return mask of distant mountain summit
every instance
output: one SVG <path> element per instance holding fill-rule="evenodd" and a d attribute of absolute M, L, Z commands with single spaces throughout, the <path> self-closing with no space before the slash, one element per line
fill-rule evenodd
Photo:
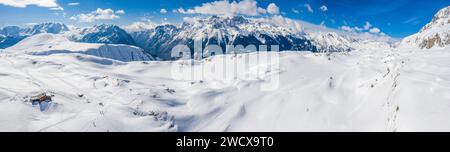
<path fill-rule="evenodd" d="M 79 39 L 77 41 L 81 42 L 94 43 L 116 44 L 118 44 L 136 45 L 132 37 L 124 30 L 118 26 L 114 25 L 100 24 L 102 25 L 96 25 L 93 27 L 84 29 L 81 31 L 81 35 Z"/>
<path fill-rule="evenodd" d="M 16 26 L 8 26 L 1 29 L 0 30 L 0 49 L 6 48 L 14 45 L 25 38 L 34 35 L 42 33 L 51 33 L 56 34 L 65 32 L 69 31 L 69 29 L 65 24 L 59 23 L 44 23 L 40 24 L 37 24 L 31 27 L 26 27 L 24 28 Z"/>
<path fill-rule="evenodd" d="M 442 9 L 435 14 L 431 22 L 424 26 L 419 32 L 404 39 L 403 38 L 402 44 L 405 45 L 410 45 L 424 49 L 429 49 L 435 47 L 445 47 L 449 45 L 450 43 L 450 6 L 447 7 Z"/>
<path fill-rule="evenodd" d="M 7 26 L 2 29 L 0 29 L 0 34 L 4 36 L 18 36 L 23 34 L 21 33 L 23 33 L 25 29 L 21 28 L 17 26 Z"/>
<path fill-rule="evenodd" d="M 26 34 L 29 35 L 33 35 L 41 33 L 49 33 L 56 34 L 64 32 L 69 31 L 69 29 L 65 24 L 59 23 L 41 23 L 43 24 L 38 24 L 33 26 L 33 27 L 26 30 Z"/>
<path fill-rule="evenodd" d="M 88 43 L 74 42 L 69 40 L 65 35 L 61 34 L 41 33 L 26 38 L 13 46 L 10 47 L 6 50 L 12 53 L 26 54 L 33 55 L 41 55 L 64 54 L 84 54 L 126 62 L 135 61 L 147 61 L 154 59 L 151 57 L 140 48 L 135 46 L 126 45 L 120 44 L 110 44 L 92 43 Z"/>

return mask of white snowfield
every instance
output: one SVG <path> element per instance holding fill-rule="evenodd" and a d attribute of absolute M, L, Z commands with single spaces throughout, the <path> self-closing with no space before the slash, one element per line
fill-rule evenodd
<path fill-rule="evenodd" d="M 304 52 L 280 52 L 279 67 L 271 70 L 263 69 L 270 66 L 258 64 L 252 65 L 249 69 L 262 68 L 263 72 L 256 70 L 246 70 L 248 75 L 262 74 L 261 79 L 249 80 L 238 79 L 233 81 L 207 80 L 202 81 L 176 80 L 172 75 L 172 67 L 184 69 L 192 68 L 187 61 L 152 61 L 124 62 L 90 55 L 81 51 L 71 51 L 79 53 L 47 53 L 46 45 L 32 47 L 21 44 L 0 52 L 0 131 L 149 131 L 450 131 L 450 48 L 426 50 L 413 49 L 367 48 L 345 53 L 334 53 L 330 55 Z M 266 52 L 236 55 L 220 55 L 197 62 L 191 66 L 219 65 L 225 61 L 227 66 L 235 66 L 231 63 L 244 61 L 249 58 L 268 55 Z M 44 90 L 54 95 L 52 104 L 48 110 L 41 111 L 26 100 Z M 260 85 L 278 74 L 280 82 L 278 89 L 270 91 L 261 91 Z M 53 48 L 65 48 L 61 50 L 79 50 L 71 47 L 76 43 L 42 42 L 46 44 L 51 43 Z M 28 53 L 16 53 L 17 49 Z M 33 53 L 35 47 L 41 51 Z M 87 48 L 92 46 L 84 44 Z"/>

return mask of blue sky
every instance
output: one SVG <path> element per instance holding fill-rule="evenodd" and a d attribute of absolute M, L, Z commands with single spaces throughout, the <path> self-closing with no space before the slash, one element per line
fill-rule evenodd
<path fill-rule="evenodd" d="M 332 28 L 368 32 L 375 28 L 380 30 L 373 30 L 378 33 L 384 33 L 390 36 L 398 38 L 404 37 L 414 33 L 431 20 L 433 15 L 440 9 L 450 5 L 450 0 L 435 0 L 431 1 L 419 0 L 256 0 L 256 4 L 256 8 L 264 9 L 256 15 L 249 12 L 234 12 L 234 14 L 258 17 L 264 17 L 276 15 L 281 15 L 288 18 L 302 20 L 316 24 L 321 24 Z M 103 23 L 125 25 L 138 21 L 149 20 L 156 23 L 167 22 L 178 23 L 182 22 L 182 18 L 186 16 L 192 16 L 217 12 L 212 12 L 205 6 L 198 9 L 193 9 L 207 3 L 211 4 L 216 0 L 43 0 L 39 2 L 35 0 L 26 0 L 21 4 L 12 0 L 0 0 L 0 26 L 15 25 L 29 25 L 34 23 L 47 22 L 61 22 L 78 26 L 88 26 Z M 272 3 L 280 10 L 273 13 L 269 13 L 268 5 Z M 248 7 L 236 1 L 238 7 Z M 180 11 L 174 12 L 173 11 L 183 7 L 183 12 Z M 249 9 L 243 8 L 238 8 L 246 11 Z M 164 9 L 168 12 L 165 13 L 160 9 Z M 245 0 L 251 2 L 255 0 Z M 226 3 L 234 2 L 231 0 Z"/>

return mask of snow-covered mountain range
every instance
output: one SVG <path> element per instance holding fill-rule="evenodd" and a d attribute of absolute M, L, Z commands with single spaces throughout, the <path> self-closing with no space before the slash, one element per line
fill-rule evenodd
<path fill-rule="evenodd" d="M 139 46 L 146 50 L 154 56 L 164 59 L 170 59 L 170 53 L 172 48 L 180 44 L 189 46 L 193 54 L 194 40 L 199 40 L 203 46 L 211 44 L 220 45 L 224 54 L 227 45 L 241 45 L 246 46 L 252 44 L 256 46 L 263 45 L 267 45 L 270 51 L 270 45 L 278 45 L 280 51 L 288 50 L 320 52 L 343 52 L 352 50 L 349 40 L 334 32 L 307 33 L 297 29 L 293 29 L 288 26 L 281 26 L 267 20 L 247 18 L 241 16 L 229 17 L 224 17 L 212 16 L 205 18 L 198 17 L 186 19 L 184 23 L 179 27 L 172 25 L 160 25 L 153 29 L 132 32 L 132 36 Z M 203 54 L 203 57 L 208 57 L 210 54 Z"/>
<path fill-rule="evenodd" d="M 214 44 L 219 45 L 226 54 L 227 45 L 243 45 L 244 47 L 251 44 L 257 46 L 266 44 L 271 51 L 271 45 L 278 45 L 280 51 L 290 50 L 299 51 L 326 52 L 345 52 L 353 50 L 359 46 L 361 42 L 369 40 L 367 38 L 363 38 L 339 31 L 330 30 L 326 31 L 304 30 L 302 24 L 289 20 L 290 25 L 285 25 L 276 20 L 284 20 L 286 19 L 254 18 L 249 18 L 240 16 L 230 17 L 224 17 L 212 16 L 210 17 L 197 17 L 186 19 L 181 26 L 166 24 L 156 26 L 150 29 L 146 28 L 130 31 L 126 31 L 119 26 L 103 24 L 85 28 L 73 28 L 69 29 L 66 25 L 59 23 L 48 23 L 38 24 L 32 27 L 24 28 L 13 26 L 2 28 L 0 34 L 0 48 L 6 48 L 11 46 L 23 39 L 36 34 L 43 33 L 63 34 L 67 36 L 69 40 L 77 42 L 132 45 L 140 47 L 153 56 L 165 60 L 170 60 L 171 49 L 178 45 L 186 45 L 192 50 L 194 50 L 194 41 L 199 40 L 203 47 L 207 45 Z M 197 60 L 211 55 L 206 53 L 197 56 Z M 373 39 L 371 42 L 380 42 Z"/>

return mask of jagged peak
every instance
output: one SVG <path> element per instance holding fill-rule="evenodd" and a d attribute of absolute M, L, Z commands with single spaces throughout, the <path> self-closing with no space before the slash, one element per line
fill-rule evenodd
<path fill-rule="evenodd" d="M 436 19 L 446 18 L 450 18 L 450 6 L 448 6 L 444 8 L 439 11 L 438 12 L 434 17 Z"/>
<path fill-rule="evenodd" d="M 448 6 L 438 11 L 433 17 L 432 21 L 423 27 L 420 31 L 421 32 L 423 32 L 432 28 L 437 27 L 441 27 L 446 25 L 450 25 L 450 6 Z"/>
<path fill-rule="evenodd" d="M 243 23 L 248 22 L 248 19 L 242 16 L 235 16 L 230 19 L 236 22 Z"/>
<path fill-rule="evenodd" d="M 120 27 L 114 24 L 98 24 L 100 25 L 95 25 L 91 27 L 87 28 L 86 28 L 80 33 L 85 34 L 89 33 L 104 32 L 121 32 L 126 33 L 126 31 Z"/>
<path fill-rule="evenodd" d="M 101 24 L 99 25 L 94 25 L 93 28 L 100 29 L 113 29 L 117 28 L 122 29 L 120 27 L 114 24 Z"/>
<path fill-rule="evenodd" d="M 14 36 L 19 35 L 23 30 L 24 29 L 18 26 L 6 26 L 1 29 L 0 30 L 0 34 L 7 36 L 12 36 L 10 35 Z"/>
<path fill-rule="evenodd" d="M 62 32 L 69 31 L 69 29 L 64 23 L 52 22 L 44 22 L 46 23 L 42 23 L 34 25 L 33 27 L 29 29 L 27 33 L 33 35 L 33 34 L 44 33 L 58 33 Z"/>
<path fill-rule="evenodd" d="M 45 22 L 43 23 L 37 24 L 32 27 L 35 28 L 40 28 L 44 27 L 49 28 L 53 28 L 55 27 L 60 28 L 64 30 L 68 30 L 69 29 L 64 23 L 54 22 Z"/>
<path fill-rule="evenodd" d="M 197 23 L 210 24 L 216 24 L 233 25 L 247 23 L 249 22 L 249 19 L 244 17 L 245 16 L 232 16 L 234 17 L 219 16 L 211 15 L 213 16 L 203 17 L 197 17 L 189 18 L 189 22 L 185 20 L 184 24 L 185 23 L 188 25 L 192 25 Z"/>
<path fill-rule="evenodd" d="M 37 24 L 33 25 L 35 26 L 39 26 L 39 25 L 43 26 L 56 25 L 65 26 L 65 24 L 60 22 L 45 22 Z"/>
<path fill-rule="evenodd" d="M 450 45 L 450 6 L 448 6 L 438 11 L 433 17 L 432 21 L 426 25 L 417 33 L 407 37 L 403 39 L 400 45 L 403 46 L 411 46 L 418 47 L 424 49 L 429 49 L 435 47 L 445 47 L 449 45 Z"/>
<path fill-rule="evenodd" d="M 174 29 L 178 28 L 174 25 L 170 24 L 165 24 L 163 25 L 159 25 L 154 28 L 156 29 Z"/>
<path fill-rule="evenodd" d="M 6 26 L 2 28 L 3 30 L 8 29 L 19 29 L 22 27 L 16 26 Z"/>

